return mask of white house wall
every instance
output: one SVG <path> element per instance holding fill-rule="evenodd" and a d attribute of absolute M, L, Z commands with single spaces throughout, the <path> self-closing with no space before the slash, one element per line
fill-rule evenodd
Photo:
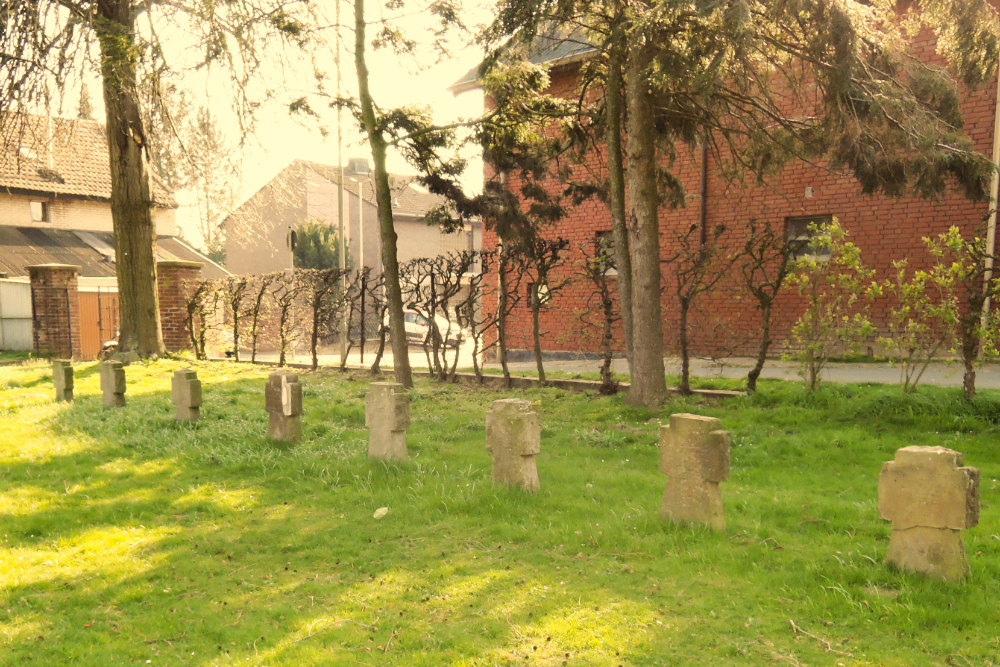
<path fill-rule="evenodd" d="M 113 227 L 110 203 L 60 198 L 53 199 L 20 195 L 0 196 L 0 224 L 13 226 L 112 232 Z M 177 231 L 174 209 L 153 208 L 153 217 L 157 235 L 175 235 Z M 49 221 L 44 222 L 32 221 L 30 206 L 31 201 L 41 201 L 49 204 Z"/>

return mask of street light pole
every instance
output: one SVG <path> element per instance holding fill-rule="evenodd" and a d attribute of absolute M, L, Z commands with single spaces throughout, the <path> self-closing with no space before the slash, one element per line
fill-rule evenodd
<path fill-rule="evenodd" d="M 342 154 L 342 109 L 338 104 L 337 111 L 337 157 L 338 189 L 338 236 L 339 240 L 338 257 L 338 267 L 341 271 L 341 279 L 342 297 L 346 306 L 346 262 L 345 239 L 344 210 L 344 174 Z M 337 99 L 341 99 L 341 54 L 340 31 L 340 0 L 336 0 L 335 21 L 337 27 L 336 50 L 335 58 L 337 86 Z M 347 308 L 343 309 L 340 340 L 340 356 L 342 365 L 346 364 L 348 327 Z"/>

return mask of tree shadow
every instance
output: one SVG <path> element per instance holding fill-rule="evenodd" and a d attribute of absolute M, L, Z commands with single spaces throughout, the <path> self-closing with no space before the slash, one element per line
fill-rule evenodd
<path fill-rule="evenodd" d="M 859 507 L 809 523 L 801 520 L 814 496 L 832 495 L 839 481 L 798 495 L 779 512 L 755 496 L 728 498 L 738 509 L 726 534 L 663 525 L 656 515 L 664 482 L 656 467 L 656 448 L 638 444 L 619 449 L 573 446 L 573 413 L 551 414 L 563 434 L 542 447 L 543 492 L 529 497 L 490 482 L 481 420 L 494 391 L 472 399 L 434 386 L 427 393 L 444 398 L 449 409 L 431 414 L 426 398 L 415 399 L 410 462 L 395 466 L 367 461 L 363 403 L 366 383 L 302 375 L 306 404 L 303 444 L 284 450 L 264 440 L 263 378 L 257 370 L 247 376 L 206 381 L 202 422 L 184 425 L 173 420 L 167 372 L 131 395 L 123 409 L 104 409 L 91 381 L 73 406 L 54 413 L 44 426 L 57 444 L 76 443 L 76 449 L 11 462 L 0 478 L 24 503 L 7 508 L 2 545 L 18 559 L 17 573 L 0 592 L 0 620 L 8 629 L 0 662 L 60 663 L 174 659 L 185 664 L 248 661 L 258 664 L 388 664 L 422 655 L 426 665 L 444 662 L 551 664 L 650 663 L 651 647 L 670 647 L 681 658 L 694 631 L 748 643 L 751 658 L 773 659 L 772 649 L 819 661 L 828 658 L 819 645 L 812 654 L 789 633 L 766 636 L 771 646 L 752 653 L 762 631 L 747 624 L 748 610 L 770 607 L 796 619 L 844 615 L 852 603 L 814 595 L 815 581 L 846 577 L 850 595 L 872 582 L 887 590 L 903 590 L 909 581 L 858 555 L 817 563 L 804 545 L 814 541 L 851 555 L 873 553 L 872 535 L 881 529 Z M 737 577 L 775 595 L 725 604 L 710 593 Z M 929 585 L 902 600 L 906 607 L 941 594 Z M 892 616 L 891 602 L 872 602 L 875 616 Z M 381 520 L 372 515 L 382 506 L 390 510 Z"/>

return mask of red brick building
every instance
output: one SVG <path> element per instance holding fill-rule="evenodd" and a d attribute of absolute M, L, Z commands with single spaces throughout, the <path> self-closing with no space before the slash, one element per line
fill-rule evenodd
<path fill-rule="evenodd" d="M 715 161 L 698 150 L 681 149 L 670 170 L 680 178 L 686 191 L 686 206 L 679 208 L 660 205 L 660 243 L 663 260 L 673 255 L 678 234 L 704 221 L 708 231 L 724 224 L 723 244 L 729 247 L 741 247 L 746 240 L 748 223 L 753 219 L 782 231 L 798 216 L 835 217 L 849 234 L 849 239 L 861 248 L 863 261 L 882 279 L 889 277 L 893 260 L 909 258 L 911 267 L 925 266 L 931 261 L 921 237 L 937 235 L 956 224 L 966 236 L 975 233 L 991 209 L 986 202 L 970 202 L 955 190 L 949 190 L 934 201 L 918 198 L 863 194 L 852 174 L 800 161 L 792 162 L 761 186 L 733 184 L 722 177 Z M 758 345 L 760 315 L 736 268 L 710 293 L 702 296 L 690 318 L 692 353 L 701 355 L 754 354 Z M 544 350 L 556 352 L 598 352 L 600 331 L 581 324 L 580 314 L 587 310 L 591 287 L 577 277 L 555 297 L 541 319 Z M 605 203 L 593 199 L 571 209 L 566 217 L 546 235 L 569 239 L 572 256 L 562 274 L 570 274 L 583 257 L 577 248 L 611 229 L 610 211 Z M 978 152 L 992 156 L 998 88 L 995 80 L 975 90 L 962 89 L 962 108 L 966 131 Z M 580 63 L 588 53 L 577 43 L 548 57 L 552 94 L 572 94 L 576 87 Z M 793 288 L 787 287 L 774 307 L 772 354 L 780 354 L 786 346 L 793 325 L 803 307 Z M 665 354 L 677 350 L 678 304 L 672 292 L 673 268 L 664 260 L 660 277 Z M 524 298 L 509 324 L 508 346 L 512 349 L 531 349 L 531 314 Z M 882 333 L 887 330 L 889 304 L 884 300 L 873 304 L 873 320 Z M 456 92 L 475 86 L 475 70 L 453 86 Z M 930 36 L 915 43 L 916 53 L 934 53 Z M 484 231 L 484 249 L 496 248 L 497 238 L 492 231 Z M 593 154 L 590 169 L 600 170 L 604 160 Z M 625 349 L 622 335 L 617 336 L 619 351 Z"/>

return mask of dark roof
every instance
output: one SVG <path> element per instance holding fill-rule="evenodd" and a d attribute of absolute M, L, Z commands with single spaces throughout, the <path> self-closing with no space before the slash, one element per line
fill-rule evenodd
<path fill-rule="evenodd" d="M 113 237 L 110 232 L 83 231 L 30 227 L 0 226 L 0 273 L 6 273 L 9 277 L 28 276 L 27 266 L 54 263 L 80 266 L 80 277 L 112 277 L 116 275 L 114 262 Z M 174 260 L 203 262 L 202 277 L 206 279 L 217 279 L 225 276 L 229 273 L 175 236 L 158 236 L 155 255 L 157 260 Z"/>
<path fill-rule="evenodd" d="M 420 185 L 414 176 L 389 174 L 389 178 L 392 197 L 394 217 L 409 217 L 420 218 L 430 210 L 445 203 L 446 198 L 431 193 Z M 353 194 L 357 192 L 357 184 L 360 180 L 362 186 L 362 198 L 371 205 L 376 205 L 373 178 L 371 174 L 354 174 L 345 169 L 345 189 Z M 310 169 L 332 184 L 338 184 L 338 170 L 336 166 L 297 159 L 294 163 Z"/>
<path fill-rule="evenodd" d="M 554 66 L 577 61 L 589 56 L 597 49 L 586 37 L 581 27 L 567 28 L 563 26 L 553 26 L 536 35 L 524 56 L 533 64 Z M 448 88 L 455 94 L 480 87 L 480 64 L 469 71 Z"/>
<path fill-rule="evenodd" d="M 111 181 L 108 146 L 104 126 L 93 120 L 57 118 L 26 114 L 8 114 L 0 118 L 0 190 L 11 192 L 26 192 L 110 202 L 111 192 Z M 169 190 L 154 176 L 153 183 L 153 198 L 157 207 L 176 208 L 177 204 Z"/>

